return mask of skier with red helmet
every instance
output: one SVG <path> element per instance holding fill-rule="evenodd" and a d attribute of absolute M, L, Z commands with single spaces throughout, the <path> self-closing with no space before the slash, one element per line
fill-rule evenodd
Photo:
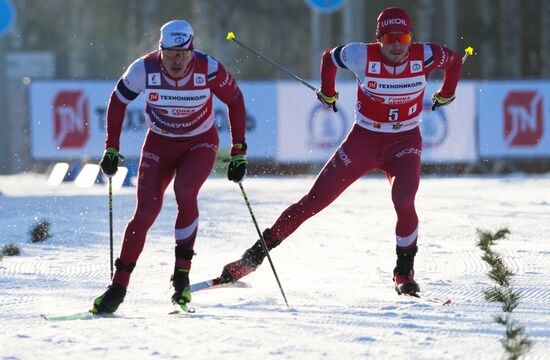
<path fill-rule="evenodd" d="M 277 246 L 297 229 L 304 221 L 318 213 L 333 202 L 345 189 L 370 170 L 379 169 L 385 172 L 391 184 L 391 196 L 397 216 L 395 232 L 397 261 L 393 273 L 394 287 L 399 294 L 416 295 L 420 288 L 414 277 L 414 260 L 418 247 L 419 222 L 415 207 L 415 197 L 419 186 L 422 142 L 419 126 L 422 119 L 423 98 L 427 75 L 437 69 L 444 71 L 444 80 L 440 89 L 434 93 L 432 99 L 434 108 L 447 105 L 453 101 L 462 66 L 461 58 L 456 52 L 437 44 L 412 42 L 411 18 L 403 8 L 391 7 L 382 11 L 378 17 L 376 31 L 376 43 L 354 42 L 325 51 L 321 60 L 321 86 L 316 92 L 319 101 L 328 107 L 336 110 L 337 93 L 335 87 L 335 79 L 338 67 L 354 72 L 357 82 L 357 106 L 355 122 L 347 137 L 322 169 L 309 192 L 297 202 L 284 210 L 274 224 L 262 233 L 269 251 Z M 224 266 L 221 278 L 229 282 L 237 280 L 255 270 L 262 262 L 266 255 L 259 239 L 240 259 Z"/>

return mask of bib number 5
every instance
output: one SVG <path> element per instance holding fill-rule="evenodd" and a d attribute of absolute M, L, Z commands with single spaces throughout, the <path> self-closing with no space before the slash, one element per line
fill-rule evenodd
<path fill-rule="evenodd" d="M 390 108 L 388 114 L 388 120 L 391 121 L 397 121 L 399 118 L 399 109 L 397 108 Z"/>
<path fill-rule="evenodd" d="M 388 112 L 388 120 L 391 121 L 395 121 L 399 120 L 399 108 L 390 108 Z M 415 104 L 408 108 L 408 114 L 409 116 L 416 112 L 417 110 L 417 104 Z"/>

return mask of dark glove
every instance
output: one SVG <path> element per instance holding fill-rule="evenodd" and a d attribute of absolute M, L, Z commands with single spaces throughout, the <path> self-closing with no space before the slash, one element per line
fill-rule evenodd
<path fill-rule="evenodd" d="M 438 107 L 444 106 L 449 104 L 455 99 L 455 95 L 452 96 L 448 98 L 445 98 L 440 95 L 440 90 L 438 90 L 433 94 L 432 99 L 433 104 L 432 107 L 432 111 L 433 111 Z"/>
<path fill-rule="evenodd" d="M 100 164 L 102 170 L 105 175 L 111 177 L 115 175 L 117 171 L 119 159 L 124 159 L 124 157 L 119 153 L 117 149 L 113 148 L 107 148 L 104 152 L 103 157 Z"/>
<path fill-rule="evenodd" d="M 315 93 L 316 93 L 318 100 L 328 108 L 332 108 L 334 112 L 337 112 L 336 103 L 338 99 L 339 94 L 336 92 L 334 96 L 328 96 L 324 94 L 321 90 L 322 89 L 317 89 Z"/>
<path fill-rule="evenodd" d="M 246 169 L 247 161 L 245 155 L 235 155 L 231 157 L 229 162 L 227 174 L 228 179 L 237 183 L 240 183 L 246 175 Z"/>

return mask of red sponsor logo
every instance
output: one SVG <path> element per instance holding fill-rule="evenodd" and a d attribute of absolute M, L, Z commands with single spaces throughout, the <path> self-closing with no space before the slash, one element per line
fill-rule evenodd
<path fill-rule="evenodd" d="M 54 141 L 59 149 L 70 148 L 83 148 L 89 139 L 89 124 L 88 99 L 81 90 L 68 90 L 66 91 L 60 91 L 54 99 L 53 107 L 54 115 Z"/>
<path fill-rule="evenodd" d="M 155 92 L 153 92 L 149 94 L 149 101 L 154 102 L 158 101 L 159 97 L 159 94 Z"/>
<path fill-rule="evenodd" d="M 368 88 L 372 89 L 376 89 L 377 87 L 377 82 L 375 81 L 368 81 L 368 85 L 367 83 Z"/>
<path fill-rule="evenodd" d="M 543 135 L 544 130 L 543 126 L 544 122 L 543 115 L 543 99 L 541 94 L 535 90 L 510 91 L 504 101 L 504 137 L 507 144 L 511 147 L 529 147 L 536 146 L 539 142 Z"/>

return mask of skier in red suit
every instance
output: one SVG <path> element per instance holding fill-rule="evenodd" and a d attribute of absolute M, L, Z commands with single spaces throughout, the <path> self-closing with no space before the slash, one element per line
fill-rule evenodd
<path fill-rule="evenodd" d="M 442 87 L 433 94 L 432 100 L 435 108 L 452 102 L 461 71 L 462 64 L 460 56 L 452 50 L 435 44 L 410 42 L 412 37 L 410 16 L 401 8 L 392 7 L 382 11 L 378 18 L 375 43 L 352 43 L 325 51 L 321 61 L 321 87 L 317 91 L 317 97 L 326 106 L 335 110 L 338 97 L 335 87 L 335 78 L 338 68 L 350 70 L 355 74 L 357 82 L 357 106 L 355 123 L 346 138 L 318 175 L 310 191 L 297 202 L 286 209 L 272 226 L 262 233 L 269 250 L 277 246 L 297 229 L 304 221 L 318 213 L 330 204 L 349 186 L 372 169 L 382 169 L 390 180 L 392 200 L 398 217 L 395 230 L 397 259 L 393 274 L 395 288 L 398 293 L 416 295 L 420 290 L 414 278 L 414 258 L 417 252 L 417 242 L 419 231 L 417 214 L 415 208 L 415 197 L 419 185 L 422 142 L 419 126 L 423 108 L 422 104 L 427 75 L 435 69 L 443 70 L 445 75 Z M 227 281 L 235 281 L 255 270 L 262 262 L 266 254 L 259 239 L 240 259 L 224 267 L 221 277 Z"/>
<path fill-rule="evenodd" d="M 115 261 L 116 271 L 111 284 L 104 294 L 95 299 L 93 313 L 113 313 L 124 300 L 131 273 L 144 246 L 146 235 L 161 209 L 165 190 L 172 180 L 178 209 L 175 225 L 175 267 L 172 279 L 174 290 L 172 301 L 183 306 L 190 301 L 189 274 L 199 219 L 197 200 L 198 192 L 212 170 L 219 142 L 212 106 L 213 94 L 227 105 L 232 139 L 231 158 L 228 168 L 228 179 L 237 182 L 242 181 L 246 173 L 245 108 L 243 96 L 233 76 L 215 59 L 193 48 L 194 33 L 189 23 L 182 20 L 175 20 L 162 25 L 159 49 L 134 61 L 120 79 L 111 95 L 107 111 L 107 131 L 104 155 L 100 164 L 107 177 L 116 174 L 119 157 L 119 140 L 127 105 L 142 92 L 146 101 L 145 118 L 149 128 L 143 145 L 138 172 L 137 201 L 135 212 L 124 232 L 120 256 Z"/>

